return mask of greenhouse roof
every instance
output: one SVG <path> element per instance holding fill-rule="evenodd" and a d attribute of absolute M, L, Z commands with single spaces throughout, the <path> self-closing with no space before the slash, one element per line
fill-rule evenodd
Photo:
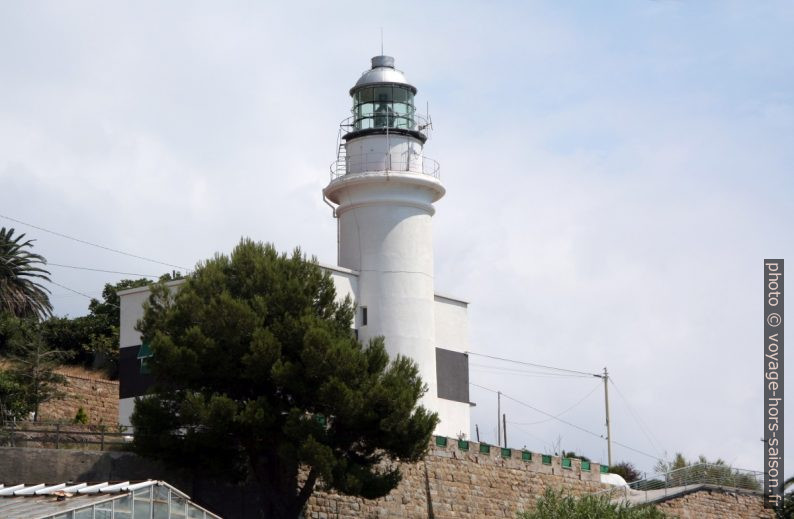
<path fill-rule="evenodd" d="M 137 519 L 141 518 L 168 519 L 222 519 L 216 515 L 193 503 L 187 495 L 163 481 L 149 480 L 137 482 L 123 482 L 34 484 L 0 485 L 0 517 L 7 519 Z"/>

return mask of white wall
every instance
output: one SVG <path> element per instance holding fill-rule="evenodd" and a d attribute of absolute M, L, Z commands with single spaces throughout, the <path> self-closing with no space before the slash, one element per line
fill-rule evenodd
<path fill-rule="evenodd" d="M 468 303 L 457 299 L 436 294 L 434 299 L 435 321 L 435 333 L 436 347 L 459 352 L 469 351 L 468 326 Z M 438 411 L 441 422 L 436 430 L 436 434 L 455 438 L 462 434 L 467 438 L 471 437 L 470 404 L 438 398 Z"/>
<path fill-rule="evenodd" d="M 436 347 L 461 352 L 469 351 L 468 325 L 468 303 L 466 302 L 437 294 L 435 294 L 434 303 L 434 308 L 436 317 L 435 328 Z"/>

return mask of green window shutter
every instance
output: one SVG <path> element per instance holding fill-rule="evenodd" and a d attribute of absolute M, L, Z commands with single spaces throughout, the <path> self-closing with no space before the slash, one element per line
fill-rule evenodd
<path fill-rule="evenodd" d="M 587 471 L 589 472 L 591 468 L 590 466 L 590 462 L 588 461 L 582 461 L 581 464 L 581 470 L 583 471 Z"/>
<path fill-rule="evenodd" d="M 529 451 L 522 451 L 522 460 L 527 461 L 531 461 L 532 459 L 532 453 Z"/>
<path fill-rule="evenodd" d="M 137 358 L 142 359 L 147 358 L 153 356 L 153 352 L 148 342 L 143 342 L 140 346 L 138 351 Z"/>
<path fill-rule="evenodd" d="M 512 453 L 511 449 L 507 448 L 501 448 L 501 456 L 504 458 L 510 458 Z"/>
<path fill-rule="evenodd" d="M 140 374 L 145 375 L 151 374 L 150 368 L 148 364 L 148 360 L 153 356 L 153 353 L 150 346 L 148 342 L 143 342 L 139 348 L 137 358 L 139 361 L 139 370 Z"/>
<path fill-rule="evenodd" d="M 562 458 L 561 462 L 562 468 L 571 469 L 572 467 L 572 460 L 569 458 Z"/>
<path fill-rule="evenodd" d="M 457 445 L 458 445 L 458 449 L 464 451 L 468 451 L 469 449 L 469 441 L 462 440 L 458 440 Z"/>
<path fill-rule="evenodd" d="M 479 447 L 479 452 L 485 454 L 490 454 L 490 445 L 483 443 L 481 443 Z"/>
<path fill-rule="evenodd" d="M 435 440 L 436 445 L 442 447 L 446 447 L 448 442 L 446 437 L 437 436 L 436 435 Z"/>
<path fill-rule="evenodd" d="M 550 455 L 542 455 L 542 464 L 547 465 L 551 465 L 552 463 L 552 456 Z"/>
<path fill-rule="evenodd" d="M 600 465 L 599 469 L 600 473 L 604 474 L 608 473 L 608 471 L 609 467 L 606 465 Z"/>

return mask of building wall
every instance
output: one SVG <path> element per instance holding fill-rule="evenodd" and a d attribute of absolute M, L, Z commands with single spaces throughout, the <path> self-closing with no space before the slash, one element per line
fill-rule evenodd
<path fill-rule="evenodd" d="M 120 301 L 120 343 L 122 364 L 120 368 L 122 394 L 118 398 L 116 421 L 123 425 L 130 425 L 130 416 L 134 408 L 134 397 L 144 392 L 138 388 L 149 385 L 151 376 L 140 374 L 137 364 L 137 351 L 141 344 L 141 334 L 136 329 L 137 323 L 143 316 L 143 305 L 148 299 L 150 292 L 148 286 L 119 291 Z M 435 295 L 430 312 L 435 321 L 434 346 L 462 353 L 468 350 L 468 322 L 467 309 L 468 303 L 445 296 Z M 469 437 L 471 432 L 469 403 L 436 398 L 435 356 L 431 362 L 433 377 L 428 376 L 431 371 L 428 367 L 422 374 L 433 392 L 429 400 L 432 404 L 431 408 L 439 413 L 441 421 L 436 434 L 454 437 L 461 435 Z M 334 282 L 339 301 L 349 296 L 355 304 L 359 304 L 359 272 L 345 268 L 321 264 L 321 268 L 329 272 Z M 358 307 L 354 323 L 362 340 L 372 335 L 362 323 L 362 310 Z M 174 290 L 178 290 L 184 279 L 167 283 Z M 423 324 L 414 319 L 406 318 L 401 321 L 411 322 L 414 328 Z M 370 317 L 376 319 L 380 308 L 372 307 Z M 421 362 L 428 362 L 424 357 L 414 359 Z M 129 387 L 135 387 L 135 394 L 130 394 Z M 468 371 L 460 376 L 468 380 Z M 385 329 L 379 333 L 389 333 Z"/>
<path fill-rule="evenodd" d="M 144 310 L 142 305 L 147 301 L 151 290 L 146 286 L 119 291 L 120 303 L 120 323 L 119 336 L 122 362 L 128 357 L 133 358 L 133 362 L 137 362 L 137 351 L 141 344 L 141 333 L 136 329 L 138 321 L 143 317 Z M 125 398 L 120 397 L 118 384 L 116 390 L 117 405 L 116 409 L 117 415 L 116 420 L 119 424 L 127 426 L 131 424 L 129 419 L 134 407 L 134 397 L 124 394 Z M 125 366 L 120 366 L 120 383 L 124 385 L 134 384 L 131 380 L 123 380 L 131 371 Z M 179 286 L 185 282 L 184 280 L 177 280 L 166 283 L 173 290 L 178 290 Z M 135 352 L 123 351 L 128 348 L 134 348 Z M 136 372 L 131 376 L 138 376 L 137 370 L 131 370 Z"/>
<path fill-rule="evenodd" d="M 434 301 L 435 323 L 435 347 L 462 353 L 468 352 L 469 348 L 468 315 L 468 303 L 454 298 L 435 294 Z M 460 436 L 467 438 L 471 436 L 470 403 L 438 398 L 437 403 L 437 409 L 442 420 L 437 429 L 435 434 L 456 438 Z M 464 372 L 457 374 L 461 382 L 468 389 L 469 374 L 467 362 Z"/>
<path fill-rule="evenodd" d="M 435 293 L 434 302 L 434 309 L 436 317 L 435 332 L 435 347 L 460 352 L 465 352 L 469 350 L 468 315 L 468 302 L 441 295 Z"/>
<path fill-rule="evenodd" d="M 41 405 L 39 411 L 41 421 L 71 422 L 81 406 L 86 413 L 90 424 L 116 425 L 118 420 L 119 405 L 118 392 L 118 381 L 114 381 L 70 374 L 62 374 L 66 379 L 66 383 L 58 389 L 66 395 L 63 399 L 52 400 Z"/>

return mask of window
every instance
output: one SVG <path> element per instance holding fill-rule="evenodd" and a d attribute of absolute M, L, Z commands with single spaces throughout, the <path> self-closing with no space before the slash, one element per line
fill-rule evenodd
<path fill-rule="evenodd" d="M 139 489 L 134 492 L 134 519 L 151 519 L 151 487 L 147 487 L 145 488 Z"/>
<path fill-rule="evenodd" d="M 94 506 L 94 519 L 112 519 L 112 502 L 108 502 L 104 503 L 98 504 Z"/>
<path fill-rule="evenodd" d="M 368 314 L 367 307 L 362 307 L 362 326 L 366 326 L 368 321 Z"/>
<path fill-rule="evenodd" d="M 362 130 L 376 128 L 391 128 L 414 129 L 415 125 L 414 115 L 415 109 L 413 104 L 414 94 L 409 88 L 397 85 L 390 86 L 365 87 L 353 94 L 353 102 L 354 130 Z"/>
<path fill-rule="evenodd" d="M 129 494 L 125 496 L 118 499 L 114 500 L 114 519 L 132 519 L 132 496 L 133 495 Z"/>
<path fill-rule="evenodd" d="M 140 347 L 138 353 L 137 358 L 140 364 L 140 374 L 145 375 L 150 373 L 150 369 L 148 365 L 148 361 L 153 355 L 150 345 L 145 341 Z"/>
<path fill-rule="evenodd" d="M 204 519 L 205 515 L 203 510 L 189 503 L 188 506 L 188 519 Z"/>

